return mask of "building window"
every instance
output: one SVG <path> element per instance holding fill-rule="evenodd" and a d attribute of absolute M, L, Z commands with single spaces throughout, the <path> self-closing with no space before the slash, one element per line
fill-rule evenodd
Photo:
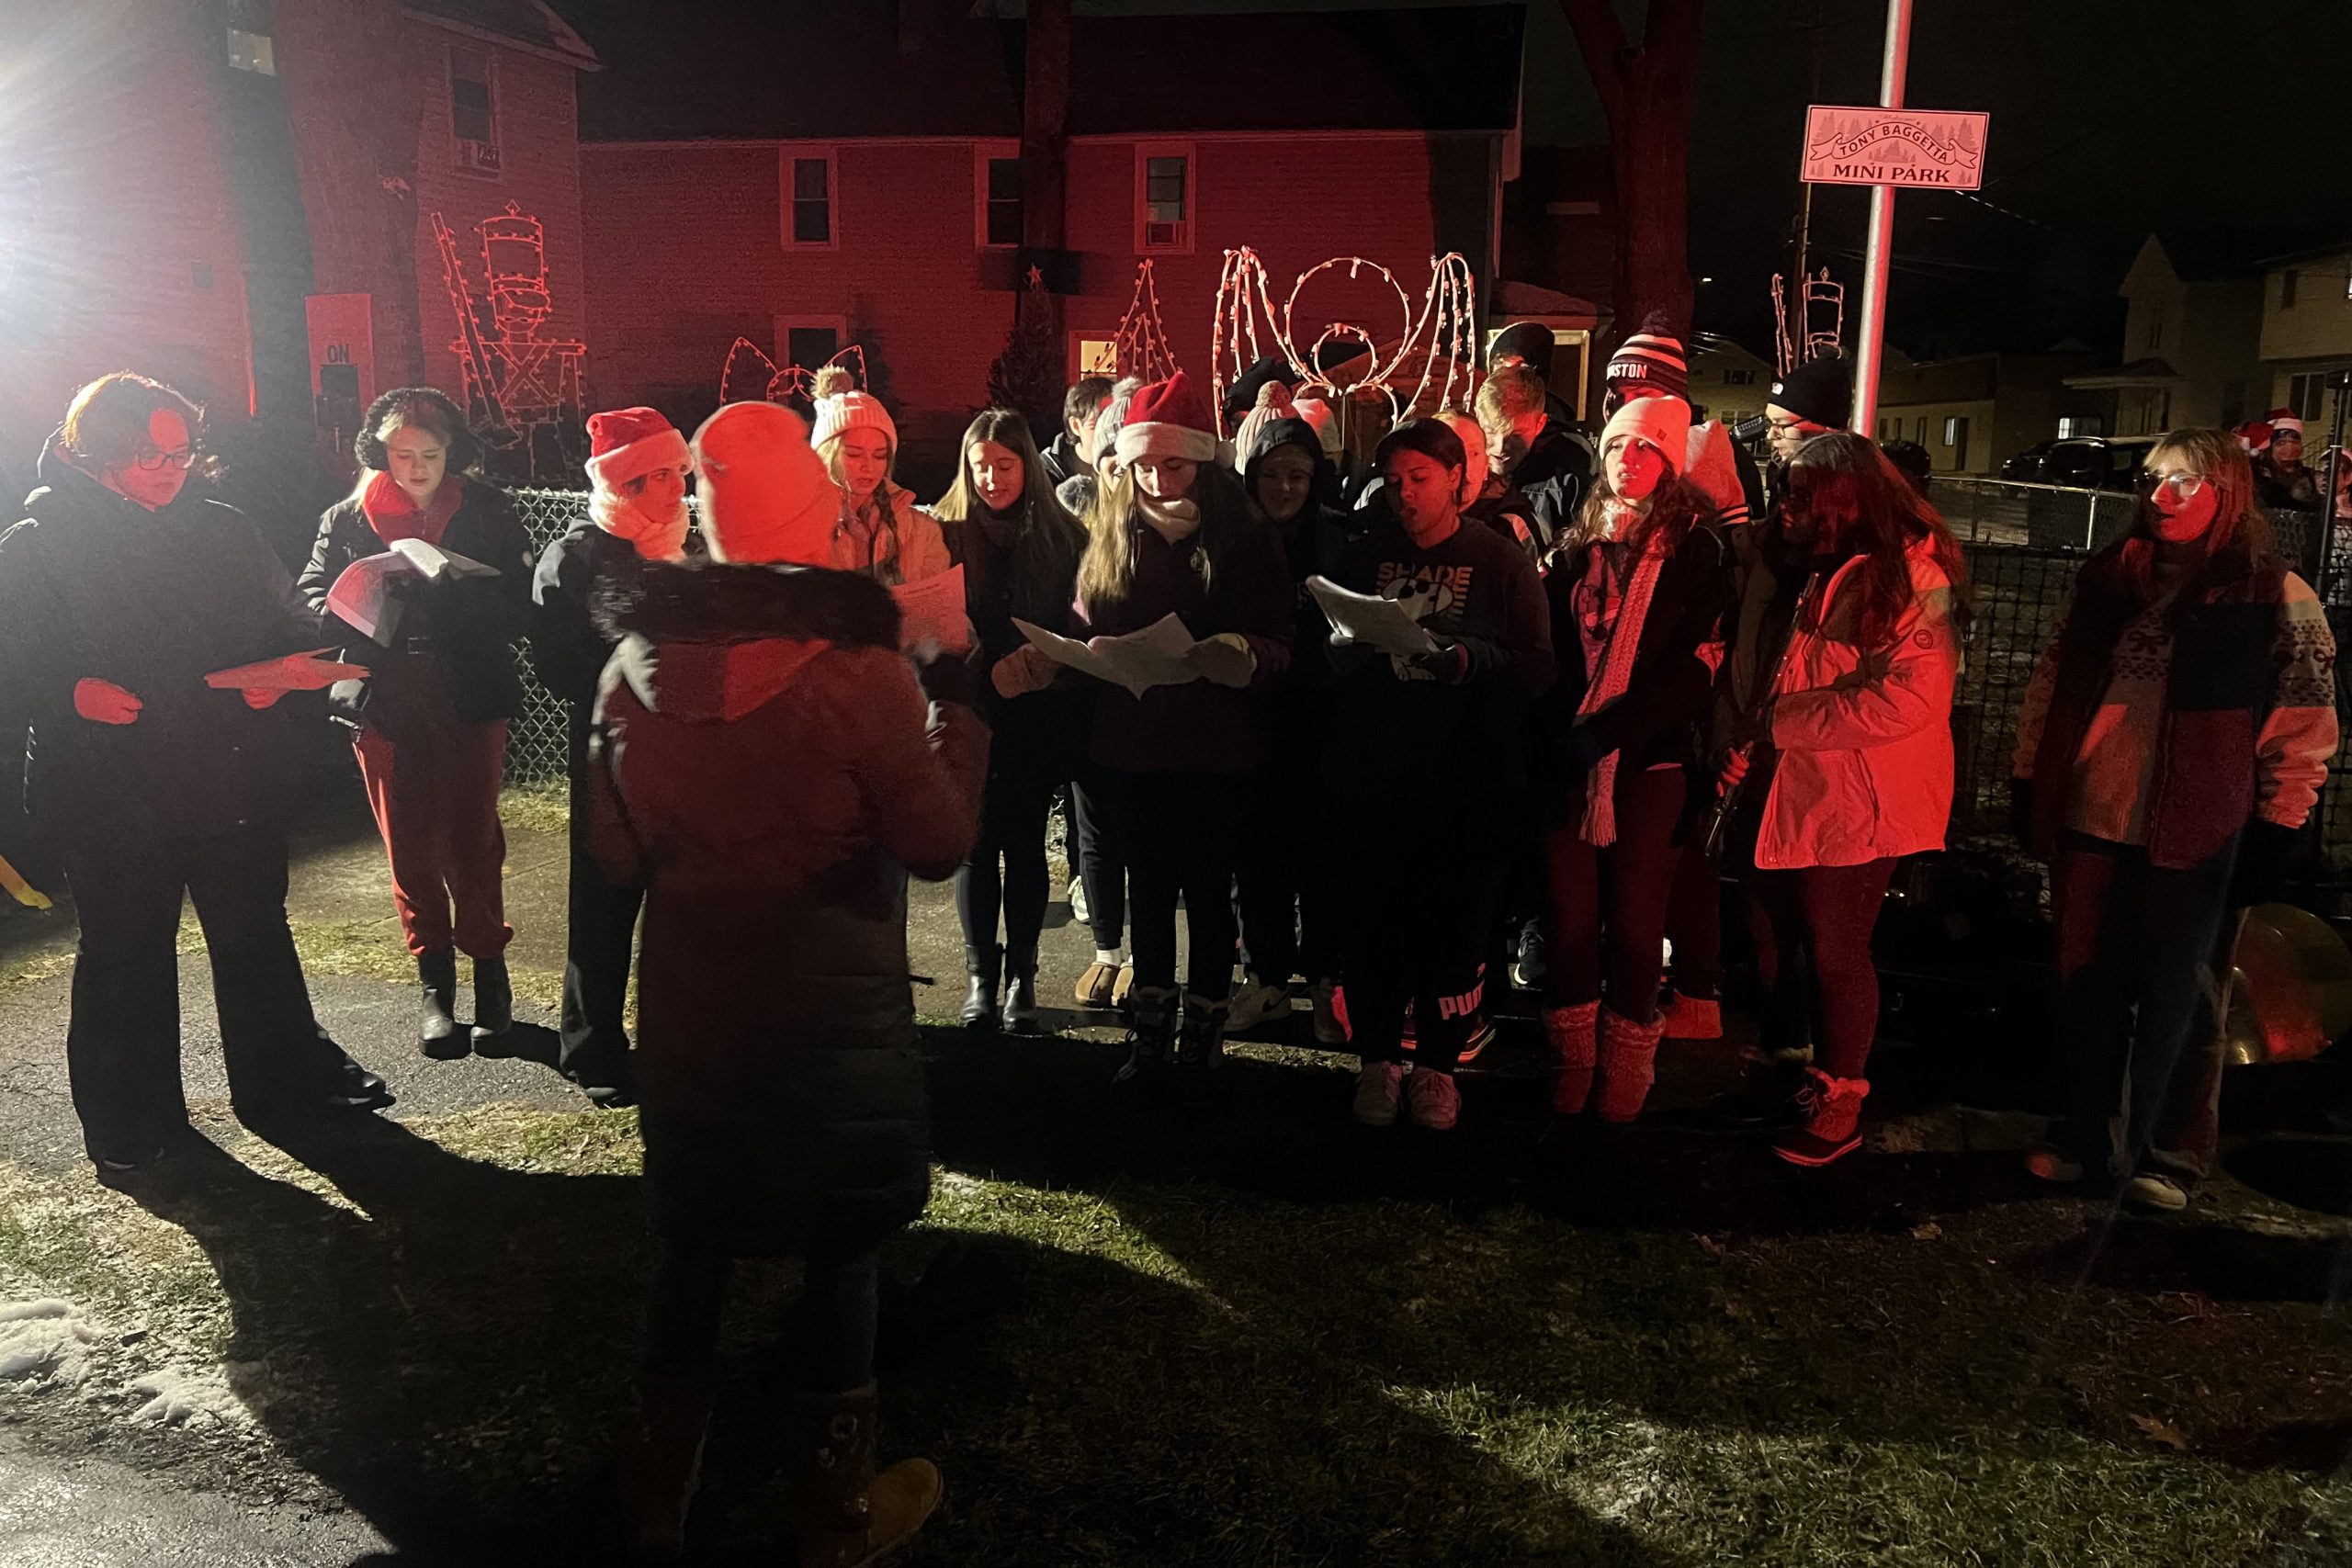
<path fill-rule="evenodd" d="M 2287 269 L 2281 274 L 2280 308 L 2284 310 L 2295 308 L 2299 290 L 2300 272 L 2295 269 Z"/>
<path fill-rule="evenodd" d="M 813 373 L 841 351 L 845 334 L 845 322 L 838 318 L 780 317 L 776 322 L 777 363 L 786 367 L 797 366 Z"/>
<path fill-rule="evenodd" d="M 1956 469 L 1966 468 L 1969 428 L 1969 420 L 1965 417 L 1950 417 L 1945 422 L 1943 445 L 1951 451 L 1951 466 Z"/>
<path fill-rule="evenodd" d="M 1189 145 L 1139 144 L 1136 152 L 1136 249 L 1140 252 L 1192 253 L 1193 248 L 1193 189 L 1191 175 L 1193 157 Z"/>
<path fill-rule="evenodd" d="M 274 49 L 268 0 L 228 0 L 226 22 L 226 58 L 231 68 L 264 75 L 275 75 Z"/>
<path fill-rule="evenodd" d="M 1747 386 L 1754 384 L 1755 375 L 1752 368 L 1727 368 L 1723 372 L 1722 378 L 1723 384 L 1726 386 Z"/>
<path fill-rule="evenodd" d="M 1072 333 L 1071 379 L 1087 375 L 1118 376 L 1116 337 L 1100 331 Z"/>
<path fill-rule="evenodd" d="M 2062 416 L 2058 421 L 2057 434 L 2059 439 L 2071 439 L 2098 436 L 2103 434 L 2103 420 L 2098 415 Z"/>
<path fill-rule="evenodd" d="M 836 243 L 834 199 L 837 186 L 835 155 L 831 150 L 816 151 L 786 149 L 783 160 L 785 226 L 784 243 L 789 248 L 831 248 Z"/>
<path fill-rule="evenodd" d="M 1916 444 L 1923 447 L 1928 446 L 1929 421 L 1928 416 L 1922 415 L 1917 417 L 1915 423 L 1915 433 L 1912 438 Z"/>
<path fill-rule="evenodd" d="M 496 124 L 496 98 L 492 54 L 487 49 L 452 44 L 448 53 L 449 97 L 452 132 L 456 141 L 458 167 L 478 173 L 496 175 L 501 166 Z"/>
<path fill-rule="evenodd" d="M 977 160 L 976 175 L 978 208 L 976 217 L 978 243 L 985 247 L 1016 247 L 1023 242 L 1023 223 L 1022 165 L 1017 154 L 995 152 L 983 148 Z"/>
<path fill-rule="evenodd" d="M 2327 372 L 2314 372 L 2291 376 L 2287 404 L 2300 419 L 2309 423 L 2321 419 Z"/>

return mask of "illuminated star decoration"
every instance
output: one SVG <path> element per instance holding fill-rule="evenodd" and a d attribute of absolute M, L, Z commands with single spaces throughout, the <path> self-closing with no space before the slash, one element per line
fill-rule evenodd
<path fill-rule="evenodd" d="M 1323 389 L 1338 404 L 1363 389 L 1375 388 L 1387 399 L 1393 419 L 1412 409 L 1432 413 L 1449 407 L 1466 412 L 1476 382 L 1478 357 L 1474 276 L 1459 252 L 1430 259 L 1431 277 L 1417 317 L 1406 292 L 1387 267 L 1352 255 L 1328 259 L 1299 276 L 1279 313 L 1272 304 L 1266 268 L 1253 249 L 1227 250 L 1218 290 L 1212 336 L 1213 403 L 1224 435 L 1223 390 L 1261 358 L 1260 318 L 1271 341 L 1306 389 Z M 1354 324 L 1334 321 L 1301 352 L 1294 338 L 1295 303 L 1311 281 L 1328 270 L 1345 265 L 1351 279 L 1368 267 L 1394 289 L 1399 306 L 1402 333 L 1386 353 L 1370 332 Z M 1338 338 L 1351 338 L 1363 347 L 1368 367 L 1359 379 L 1337 384 L 1315 363 L 1325 344 Z M 1395 383 L 1415 354 L 1421 355 L 1420 372 L 1411 397 L 1399 400 Z M 1445 369 L 1434 407 L 1422 405 L 1442 359 Z"/>
<path fill-rule="evenodd" d="M 1033 290 L 1041 290 L 1044 287 L 1044 275 L 1040 266 L 1033 263 L 1027 270 L 1026 278 L 1028 288 Z"/>

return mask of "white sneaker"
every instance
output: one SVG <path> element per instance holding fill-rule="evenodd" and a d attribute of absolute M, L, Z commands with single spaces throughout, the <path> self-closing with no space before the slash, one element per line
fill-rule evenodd
<path fill-rule="evenodd" d="M 1391 1062 L 1366 1063 L 1359 1072 L 1353 1107 L 1354 1118 L 1363 1125 L 1384 1128 L 1394 1124 L 1398 1113 L 1403 1090 L 1404 1070 L 1401 1064 Z"/>
<path fill-rule="evenodd" d="M 1411 1076 L 1408 1091 L 1411 1119 L 1416 1125 L 1433 1131 L 1451 1130 L 1456 1125 L 1459 1113 L 1459 1092 L 1453 1076 L 1446 1072 L 1416 1070 Z"/>
<path fill-rule="evenodd" d="M 1251 975 L 1238 987 L 1229 1000 L 1227 1030 L 1228 1034 L 1244 1032 L 1290 1014 L 1290 997 L 1286 987 L 1260 982 Z"/>
<path fill-rule="evenodd" d="M 1081 877 L 1073 876 L 1069 884 L 1068 901 L 1075 923 L 1082 926 L 1091 923 L 1091 912 Z"/>
<path fill-rule="evenodd" d="M 1338 987 L 1334 983 L 1318 981 L 1312 987 L 1313 1032 L 1317 1043 L 1332 1046 L 1347 1043 L 1348 1032 L 1339 1017 L 1336 999 Z"/>
<path fill-rule="evenodd" d="M 2144 1172 L 2132 1177 L 2125 1182 L 2122 1192 L 2123 1201 L 2132 1207 L 2146 1212 L 2170 1213 L 2187 1211 L 2190 1201 L 2188 1192 L 2173 1179 L 2165 1175 Z"/>

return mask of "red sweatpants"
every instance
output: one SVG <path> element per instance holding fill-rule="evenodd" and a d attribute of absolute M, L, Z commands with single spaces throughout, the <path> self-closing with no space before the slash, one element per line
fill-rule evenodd
<path fill-rule="evenodd" d="M 387 849 L 395 901 L 409 952 L 417 954 L 456 947 L 475 959 L 502 955 L 514 934 L 503 917 L 503 886 L 504 839 L 497 810 L 508 726 L 505 720 L 476 725 L 452 720 L 403 724 L 398 743 L 367 725 L 354 743 L 369 803 Z"/>

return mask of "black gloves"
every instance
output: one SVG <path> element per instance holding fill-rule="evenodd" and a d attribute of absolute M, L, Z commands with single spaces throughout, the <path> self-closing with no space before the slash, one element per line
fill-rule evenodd
<path fill-rule="evenodd" d="M 1457 643 L 1441 645 L 1429 652 L 1412 656 L 1408 661 L 1411 667 L 1446 684 L 1461 684 L 1469 674 L 1471 661 L 1468 648 Z"/>
<path fill-rule="evenodd" d="M 2241 839 L 2229 898 L 2231 908 L 2241 908 L 2275 900 L 2281 890 L 2299 830 L 2259 819 L 2250 822 Z"/>
<path fill-rule="evenodd" d="M 939 704 L 951 704 L 976 709 L 978 698 L 978 682 L 974 660 L 943 651 L 929 660 L 917 662 L 915 668 L 920 684 L 928 701 Z"/>

